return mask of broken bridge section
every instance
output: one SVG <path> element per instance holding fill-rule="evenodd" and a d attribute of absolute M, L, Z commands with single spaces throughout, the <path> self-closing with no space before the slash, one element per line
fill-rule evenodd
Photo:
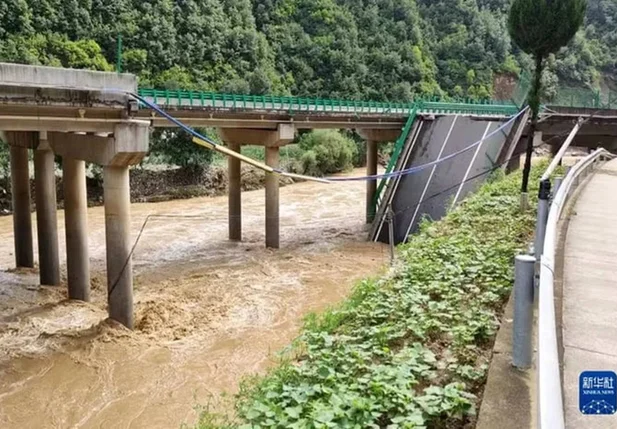
<path fill-rule="evenodd" d="M 131 256 L 129 167 L 140 162 L 148 151 L 150 122 L 132 118 L 138 105 L 127 94 L 137 92 L 137 79 L 134 75 L 0 63 L 0 139 L 10 145 L 15 253 L 16 267 L 34 267 L 34 257 L 30 190 L 29 155 L 33 155 L 35 180 L 39 270 L 41 284 L 61 285 L 56 208 L 56 184 L 54 156 L 62 156 L 64 185 L 68 297 L 88 302 L 90 298 L 90 274 L 88 248 L 88 229 L 85 162 L 101 165 L 104 173 L 104 196 L 106 233 L 109 317 L 132 329 L 133 324 L 133 286 Z"/>
<path fill-rule="evenodd" d="M 520 115 L 514 120 L 501 117 L 478 117 L 458 115 L 425 116 L 416 121 L 398 161 L 395 171 L 408 170 L 452 156 L 452 157 L 416 172 L 392 178 L 387 183 L 383 198 L 369 236 L 372 240 L 389 243 L 389 235 L 388 210 L 391 209 L 395 245 L 402 243 L 416 231 L 424 218 L 438 220 L 459 203 L 469 194 L 473 192 L 495 171 L 505 166 L 512 153 L 511 149 L 518 141 L 526 121 L 521 119 L 525 115 Z M 460 152 L 477 142 L 481 142 L 468 150 Z"/>

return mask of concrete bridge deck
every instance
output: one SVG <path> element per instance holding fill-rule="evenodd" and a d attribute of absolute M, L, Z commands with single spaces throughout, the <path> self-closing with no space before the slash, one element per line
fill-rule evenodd
<path fill-rule="evenodd" d="M 613 160 L 599 168 L 581 190 L 572 212 L 565 241 L 563 293 L 563 376 L 566 428 L 586 429 L 617 428 L 617 415 L 599 416 L 584 415 L 579 410 L 579 377 L 583 371 L 617 371 L 617 229 L 614 222 L 617 215 L 617 160 Z"/>

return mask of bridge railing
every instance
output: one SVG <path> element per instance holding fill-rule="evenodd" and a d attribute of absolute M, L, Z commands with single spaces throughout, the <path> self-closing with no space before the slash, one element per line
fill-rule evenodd
<path fill-rule="evenodd" d="M 385 174 L 389 174 L 393 172 L 403 149 L 407 141 L 412 128 L 415 122 L 417 114 L 417 109 L 414 109 L 411 113 L 403 129 L 401 134 L 395 143 L 391 156 L 386 168 Z M 384 177 L 379 183 L 372 203 L 371 212 L 374 216 L 382 202 L 384 191 L 390 179 Z"/>
<path fill-rule="evenodd" d="M 545 104 L 554 106 L 565 107 L 603 109 L 617 109 L 617 93 L 609 90 L 603 91 L 596 89 L 561 88 L 560 88 L 555 96 L 550 99 L 545 101 Z"/>
<path fill-rule="evenodd" d="M 564 210 L 582 179 L 594 170 L 597 165 L 605 159 L 614 157 L 604 149 L 599 149 L 588 156 L 571 168 L 565 178 L 556 187 L 546 222 L 543 244 L 540 249 L 536 249 L 536 259 L 540 261 L 538 288 L 538 304 L 537 335 L 538 339 L 537 370 L 538 389 L 537 393 L 538 421 L 540 429 L 563 429 L 565 425 L 560 370 L 559 354 L 557 338 L 557 326 L 555 314 L 555 295 L 554 291 L 555 273 L 555 258 L 558 235 L 558 226 Z M 541 199 L 543 192 L 550 192 L 550 179 L 545 179 L 541 185 Z"/>
<path fill-rule="evenodd" d="M 516 113 L 517 109 L 513 103 L 488 100 L 479 101 L 469 100 L 443 100 L 438 97 L 416 99 L 412 102 L 385 102 L 296 97 L 261 95 L 242 95 L 197 91 L 175 90 L 163 90 L 140 88 L 139 95 L 163 107 L 170 108 L 208 108 L 258 110 L 275 110 L 293 113 L 313 112 L 324 113 L 332 112 L 337 113 L 364 114 L 389 114 L 407 116 L 414 110 L 421 108 L 422 112 L 433 113 L 452 113 L 490 115 L 510 115 Z"/>

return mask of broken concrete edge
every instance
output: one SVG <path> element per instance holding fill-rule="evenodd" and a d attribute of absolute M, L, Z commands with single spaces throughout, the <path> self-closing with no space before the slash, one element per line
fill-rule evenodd
<path fill-rule="evenodd" d="M 0 85 L 5 86 L 47 88 L 83 91 L 114 92 L 136 92 L 138 88 L 138 81 L 135 75 L 118 73 L 50 67 L 46 66 L 36 66 L 7 63 L 0 63 Z"/>

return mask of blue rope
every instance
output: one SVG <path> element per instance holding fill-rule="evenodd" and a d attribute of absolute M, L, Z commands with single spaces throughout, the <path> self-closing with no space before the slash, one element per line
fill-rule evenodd
<path fill-rule="evenodd" d="M 154 103 L 152 103 L 137 94 L 128 92 L 130 93 L 127 94 L 136 99 L 152 109 L 176 125 L 180 128 L 192 135 L 209 143 L 214 146 L 221 146 L 211 139 L 199 133 L 193 129 L 187 126 L 177 119 L 170 115 Z"/>

